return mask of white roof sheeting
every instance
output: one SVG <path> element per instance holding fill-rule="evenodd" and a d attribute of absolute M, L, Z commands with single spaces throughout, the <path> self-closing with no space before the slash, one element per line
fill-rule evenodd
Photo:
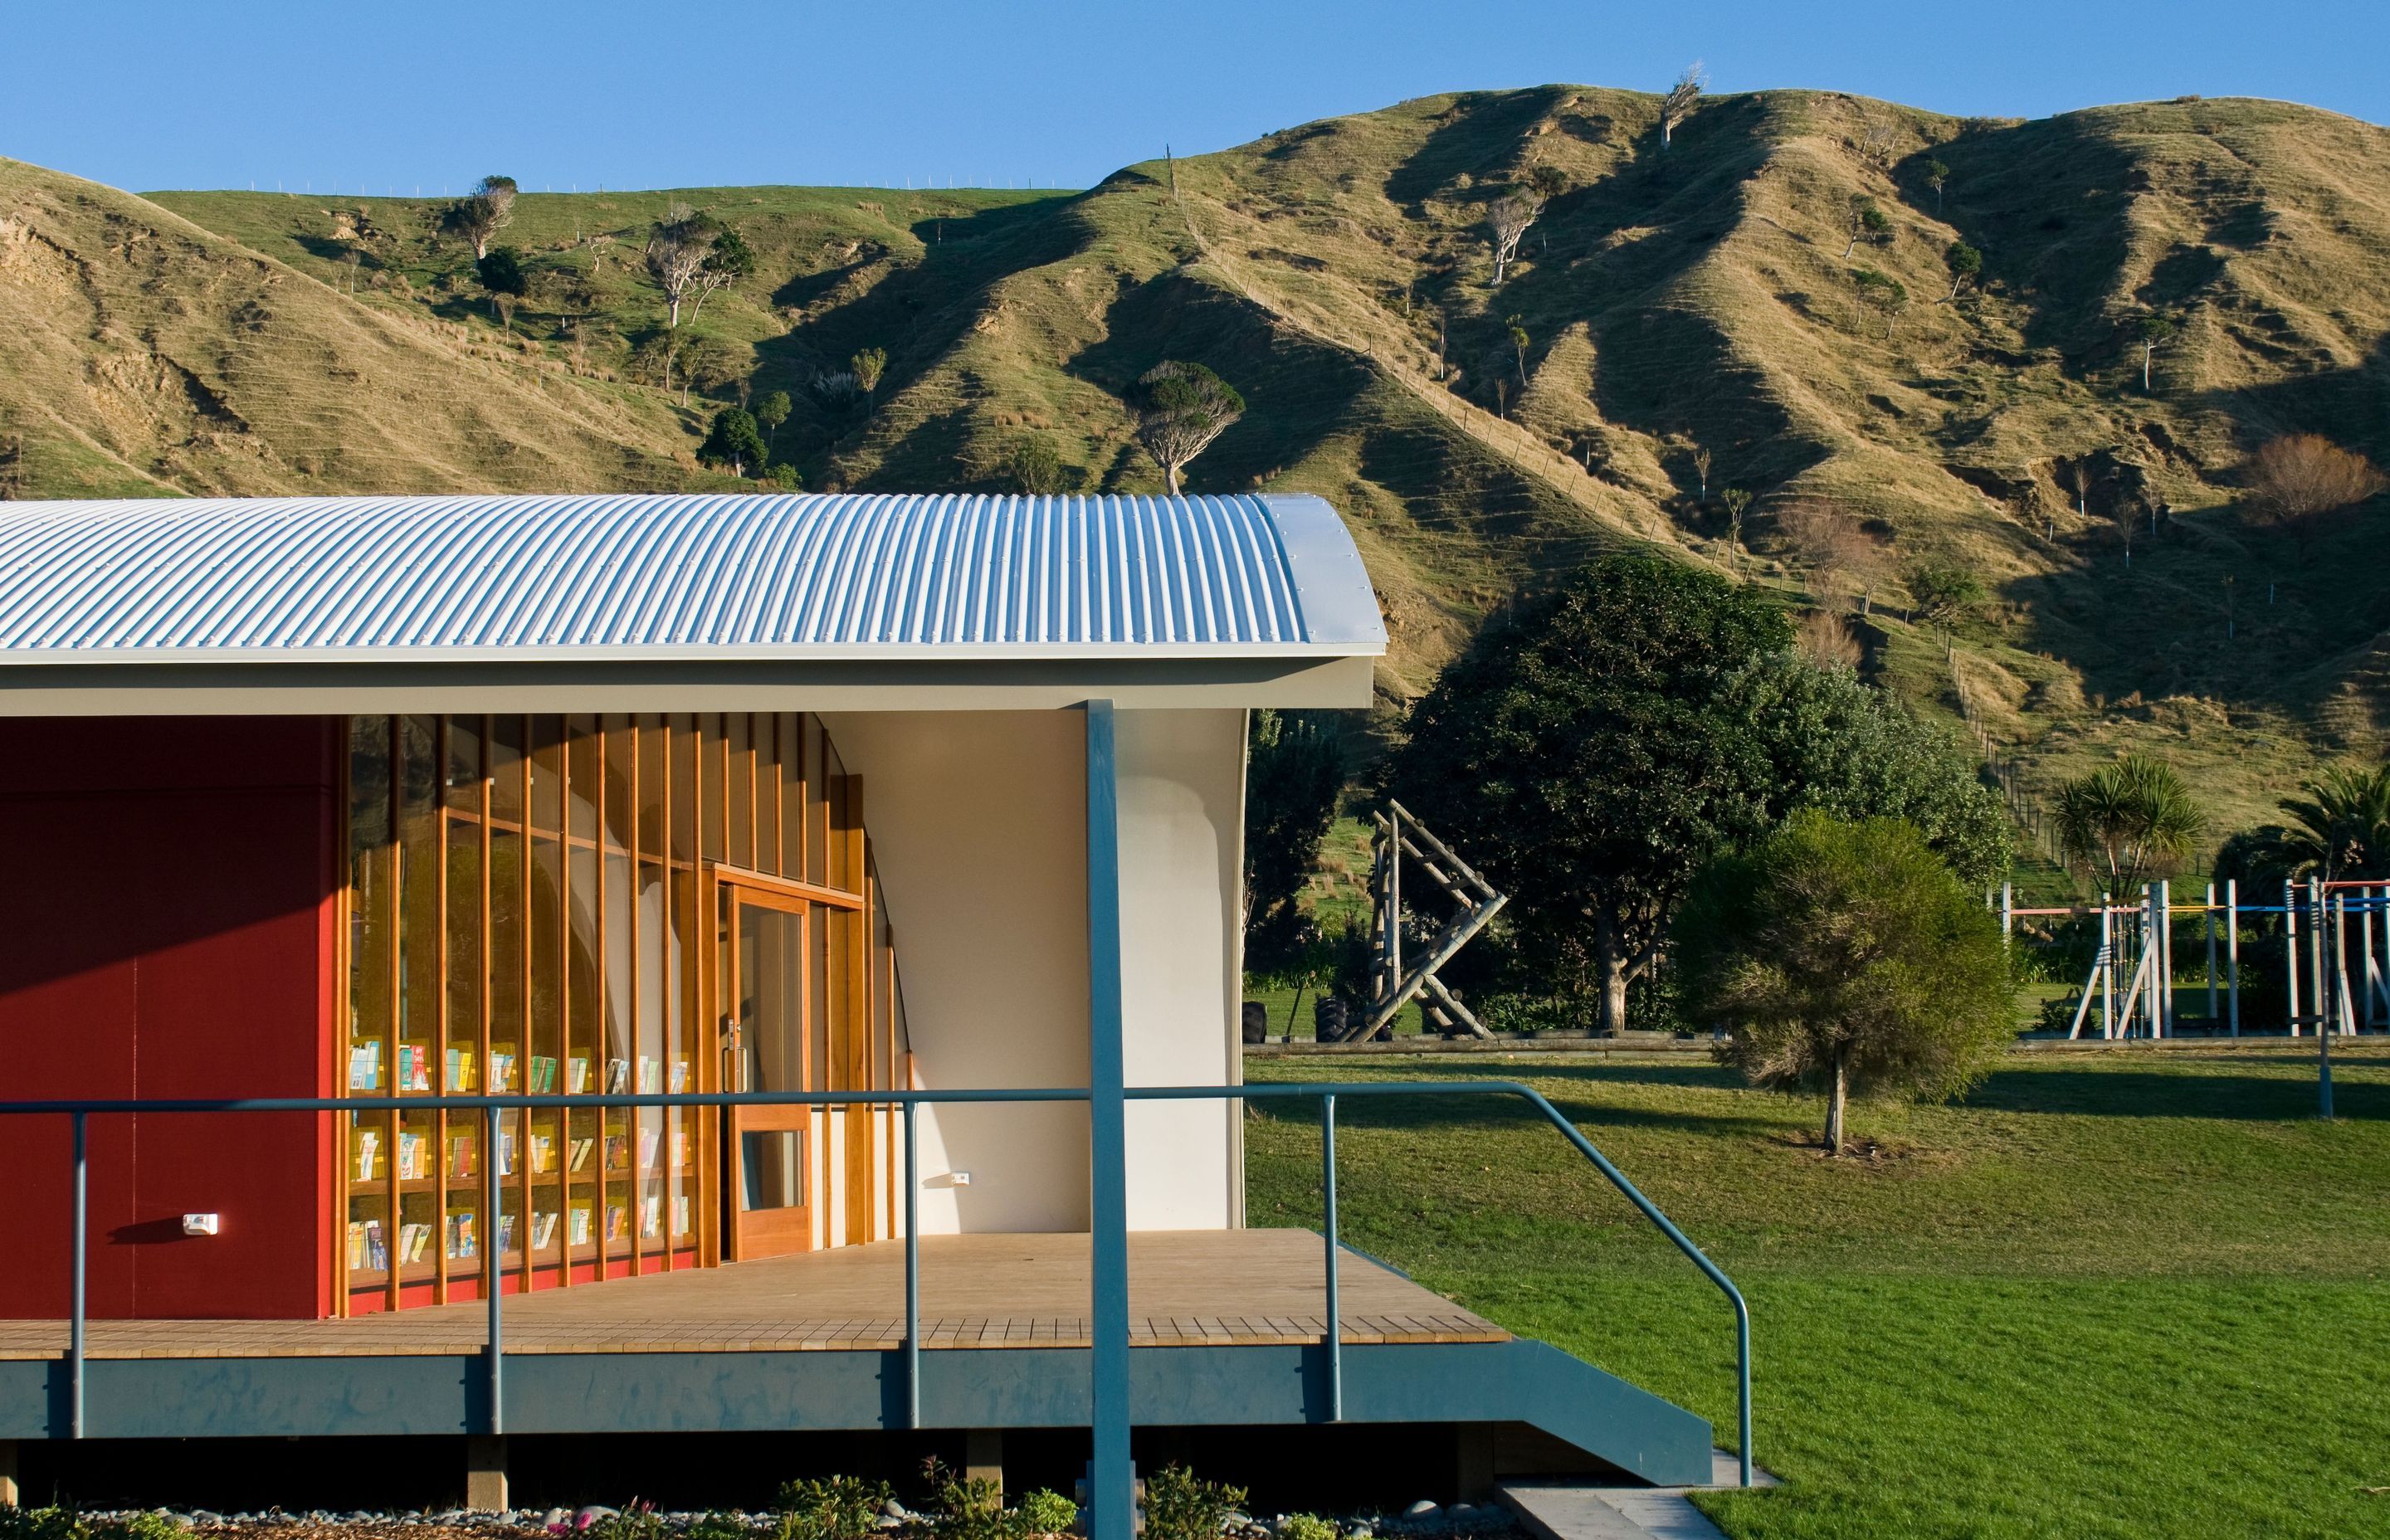
<path fill-rule="evenodd" d="M 92 662 L 755 659 L 1327 657 L 1382 654 L 1386 633 L 1351 535 L 1328 504 L 1314 496 L 1048 497 L 957 495 L 572 494 L 32 502 L 0 503 L 0 664 Z"/>

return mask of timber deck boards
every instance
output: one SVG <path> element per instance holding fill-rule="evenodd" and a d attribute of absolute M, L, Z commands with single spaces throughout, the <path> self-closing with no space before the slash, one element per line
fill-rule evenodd
<path fill-rule="evenodd" d="M 507 1354 L 892 1350 L 903 1344 L 904 1244 L 887 1240 L 809 1253 L 506 1296 L 503 1315 Z M 1132 1345 L 1264 1345 L 1318 1341 L 1325 1333 L 1322 1240 L 1307 1230 L 1138 1232 L 1130 1237 Z M 919 1244 L 923 1349 L 1088 1347 L 1089 1250 L 1085 1234 L 926 1236 Z M 475 1302 L 334 1320 L 91 1320 L 86 1355 L 104 1359 L 431 1355 L 477 1354 L 485 1343 L 485 1305 Z M 1339 1336 L 1347 1343 L 1497 1342 L 1509 1332 L 1350 1250 L 1340 1264 Z M 0 1321 L 0 1359 L 54 1359 L 66 1352 L 66 1321 Z"/>

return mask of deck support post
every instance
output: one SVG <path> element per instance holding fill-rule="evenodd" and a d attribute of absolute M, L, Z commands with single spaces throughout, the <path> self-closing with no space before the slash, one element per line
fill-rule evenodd
<path fill-rule="evenodd" d="M 1491 1423 L 1476 1422 L 1456 1425 L 1456 1451 L 1455 1500 L 1475 1505 L 1493 1496 L 1496 1482 L 1495 1428 Z"/>
<path fill-rule="evenodd" d="M 1130 1438 L 1129 1306 L 1125 1176 L 1125 1089 L 1117 760 L 1114 714 L 1110 699 L 1086 703 L 1086 854 L 1090 1000 L 1090 1155 L 1092 1508 L 1090 1531 L 1093 1540 L 1133 1540 L 1135 1518 Z"/>
<path fill-rule="evenodd" d="M 0 1440 L 0 1507 L 23 1507 L 19 1476 L 19 1456 L 18 1440 Z"/>
<path fill-rule="evenodd" d="M 465 1508 L 475 1511 L 502 1512 L 510 1508 L 505 1436 L 474 1434 L 467 1437 Z"/>
<path fill-rule="evenodd" d="M 1004 1493 L 1003 1431 L 998 1429 L 971 1429 L 966 1432 L 965 1480 L 972 1482 L 983 1481 L 990 1483 L 1000 1501 Z"/>
<path fill-rule="evenodd" d="M 1328 1381 L 1327 1421 L 1339 1424 L 1343 1421 L 1343 1390 L 1341 1345 L 1341 1291 L 1340 1246 L 1336 1177 L 1335 1097 L 1331 1094 L 1321 1097 L 1322 1179 L 1324 1257 L 1323 1339 Z"/>
<path fill-rule="evenodd" d="M 71 1114 L 71 1314 L 69 1353 L 70 1402 L 68 1437 L 80 1441 L 84 1435 L 84 1375 L 86 1356 L 88 1197 L 87 1113 L 78 1110 Z"/>

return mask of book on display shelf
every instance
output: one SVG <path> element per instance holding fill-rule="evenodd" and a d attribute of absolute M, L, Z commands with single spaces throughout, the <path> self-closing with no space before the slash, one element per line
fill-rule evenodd
<path fill-rule="evenodd" d="M 588 1245 L 592 1235 L 592 1212 L 589 1205 L 582 1204 L 572 1208 L 569 1230 L 569 1244 L 575 1247 Z"/>
<path fill-rule="evenodd" d="M 477 1148 L 476 1135 L 465 1133 L 451 1133 L 448 1142 L 449 1153 L 447 1174 L 452 1179 L 469 1179 L 476 1174 L 475 1158 Z"/>
<path fill-rule="evenodd" d="M 372 1091 L 378 1089 L 379 1084 L 382 1046 L 378 1039 L 353 1045 L 350 1050 L 348 1078 L 348 1087 L 353 1091 Z"/>
<path fill-rule="evenodd" d="M 687 1059 L 676 1059 L 672 1063 L 670 1076 L 670 1094 L 685 1094 L 690 1089 L 690 1065 Z"/>
<path fill-rule="evenodd" d="M 429 1092 L 430 1088 L 429 1050 L 422 1046 L 402 1043 L 398 1049 L 398 1089 L 409 1092 Z"/>
<path fill-rule="evenodd" d="M 379 1130 L 369 1128 L 357 1131 L 354 1154 L 354 1179 L 360 1182 L 369 1182 L 374 1179 L 380 1137 Z"/>
<path fill-rule="evenodd" d="M 474 1067 L 476 1056 L 470 1048 L 452 1047 L 446 1050 L 445 1060 L 446 1086 L 451 1093 L 469 1093 L 473 1089 Z"/>
<path fill-rule="evenodd" d="M 653 1057 L 642 1056 L 637 1060 L 638 1093 L 645 1095 L 658 1094 L 662 1092 L 662 1065 Z"/>
<path fill-rule="evenodd" d="M 556 1167 L 555 1141 L 552 1136 L 534 1132 L 529 1137 L 530 1169 L 533 1174 L 544 1174 L 554 1171 Z"/>
<path fill-rule="evenodd" d="M 585 1168 L 594 1142 L 591 1137 L 579 1137 L 571 1140 L 569 1166 L 570 1172 L 578 1173 Z"/>
<path fill-rule="evenodd" d="M 606 1074 L 606 1094 L 619 1095 L 627 1092 L 629 1065 L 625 1059 L 616 1058 L 608 1059 Z"/>
<path fill-rule="evenodd" d="M 621 1204 L 610 1204 L 606 1207 L 604 1229 L 605 1239 L 610 1243 L 627 1238 L 627 1209 Z"/>
<path fill-rule="evenodd" d="M 516 1251 L 516 1214 L 502 1214 L 498 1220 L 497 1232 L 497 1242 L 500 1255 Z"/>
<path fill-rule="evenodd" d="M 587 1058 L 583 1056 L 574 1056 L 568 1060 L 566 1087 L 568 1094 L 581 1094 L 588 1090 L 590 1063 Z"/>
<path fill-rule="evenodd" d="M 637 1154 L 637 1165 L 641 1171 L 649 1170 L 653 1167 L 660 1140 L 659 1131 L 651 1127 L 642 1129 L 638 1135 Z"/>
<path fill-rule="evenodd" d="M 610 1172 L 628 1171 L 628 1141 L 626 1136 L 622 1135 L 608 1135 L 605 1139 L 604 1151 L 604 1168 Z"/>
<path fill-rule="evenodd" d="M 641 1203 L 641 1234 L 643 1238 L 653 1238 L 659 1236 L 661 1227 L 662 1209 L 662 1196 L 657 1194 L 649 1194 L 643 1198 Z"/>
<path fill-rule="evenodd" d="M 386 1271 L 389 1266 L 382 1223 L 377 1219 L 362 1221 L 352 1221 L 348 1226 L 347 1242 L 347 1260 L 351 1271 Z"/>
<path fill-rule="evenodd" d="M 427 1223 L 409 1222 L 400 1225 L 398 1254 L 401 1264 L 410 1264 L 423 1260 L 432 1226 Z"/>
<path fill-rule="evenodd" d="M 402 1180 L 416 1180 L 429 1175 L 426 1161 L 430 1142 L 423 1134 L 403 1130 L 398 1136 L 396 1149 L 397 1175 Z"/>
<path fill-rule="evenodd" d="M 673 1226 L 675 1235 L 687 1235 L 691 1229 L 690 1220 L 691 1213 L 689 1197 L 685 1194 L 675 1194 L 673 1200 Z"/>
<path fill-rule="evenodd" d="M 456 1213 L 446 1217 L 445 1254 L 452 1260 L 471 1260 L 476 1254 L 475 1217 L 470 1213 Z"/>
<path fill-rule="evenodd" d="M 556 1084 L 557 1061 L 553 1057 L 534 1055 L 529 1060 L 525 1093 L 533 1095 L 553 1093 Z"/>
<path fill-rule="evenodd" d="M 545 1251 L 550 1249 L 554 1240 L 559 1216 L 556 1212 L 534 1212 L 532 1232 L 533 1251 Z"/>
<path fill-rule="evenodd" d="M 493 1094 L 511 1094 L 515 1087 L 517 1055 L 511 1052 L 493 1051 L 490 1057 L 490 1084 Z"/>
<path fill-rule="evenodd" d="M 497 1174 L 509 1177 L 518 1172 L 518 1149 L 516 1135 L 509 1130 L 501 1134 L 497 1149 Z"/>

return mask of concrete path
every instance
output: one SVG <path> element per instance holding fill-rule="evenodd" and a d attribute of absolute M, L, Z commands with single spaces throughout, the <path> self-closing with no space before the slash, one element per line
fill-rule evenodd
<path fill-rule="evenodd" d="M 1613 1487 L 1522 1482 L 1497 1486 L 1497 1496 L 1538 1540 L 1723 1540 L 1722 1533 L 1687 1500 L 1688 1488 Z M 1724 1451 L 1714 1451 L 1712 1486 L 1732 1486 L 1739 1479 L 1739 1464 L 1733 1456 Z M 1779 1484 L 1774 1477 L 1754 1471 L 1755 1483 L 1766 1487 Z"/>

